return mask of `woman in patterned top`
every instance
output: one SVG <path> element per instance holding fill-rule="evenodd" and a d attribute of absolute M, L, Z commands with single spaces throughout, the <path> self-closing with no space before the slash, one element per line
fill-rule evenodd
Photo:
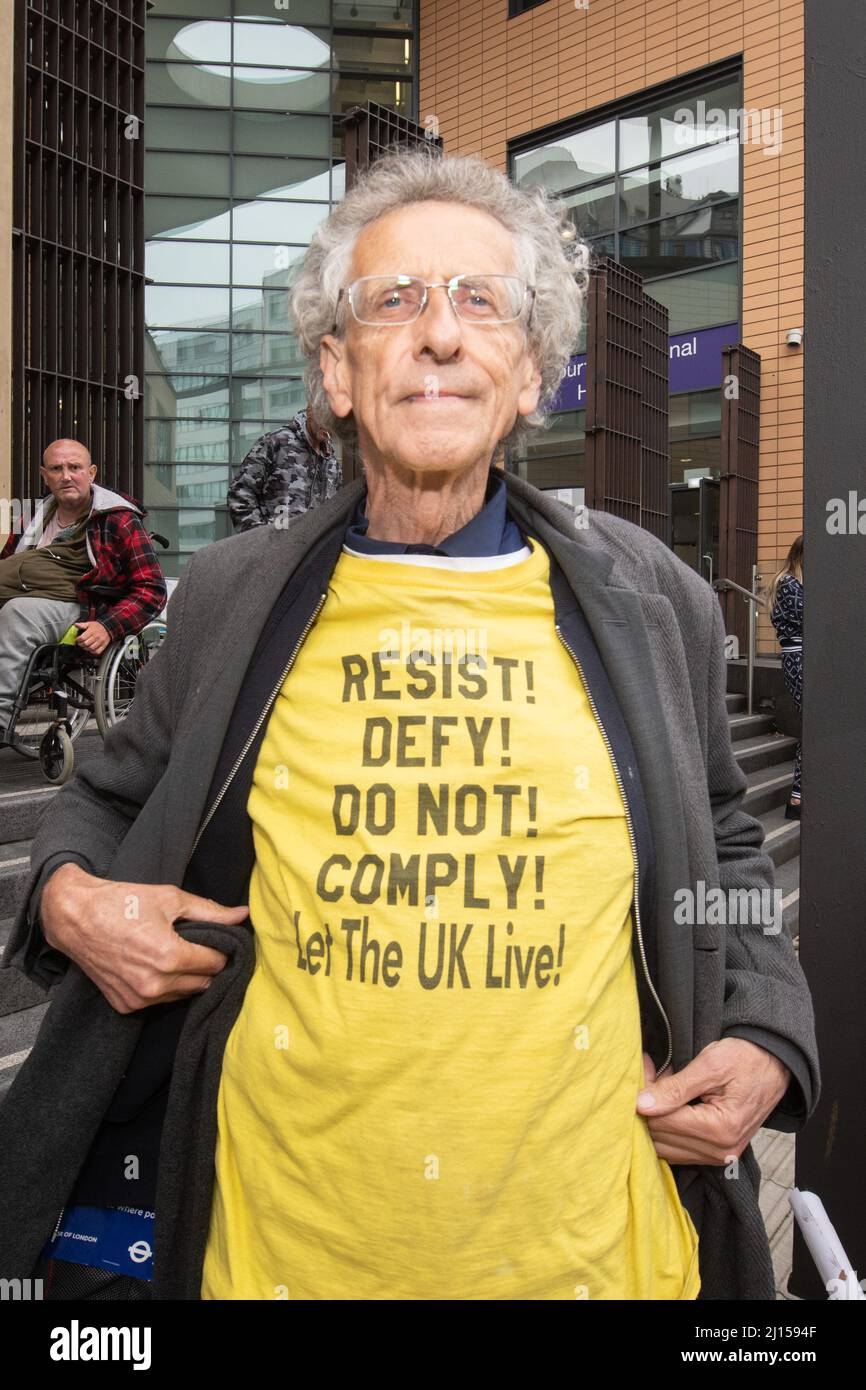
<path fill-rule="evenodd" d="M 792 544 L 783 567 L 774 578 L 768 590 L 767 605 L 782 651 L 782 670 L 785 684 L 798 710 L 802 710 L 803 639 L 803 537 L 801 533 Z M 800 819 L 801 787 L 801 742 L 796 746 L 794 778 L 791 794 L 785 813 L 785 819 Z"/>

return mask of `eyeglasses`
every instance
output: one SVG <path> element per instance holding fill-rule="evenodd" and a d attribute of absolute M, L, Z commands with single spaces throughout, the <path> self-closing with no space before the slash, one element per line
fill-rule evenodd
<path fill-rule="evenodd" d="M 530 317 L 536 290 L 519 277 L 499 274 L 479 275 L 463 274 L 452 277 L 448 282 L 427 283 L 420 277 L 398 274 L 389 276 L 371 276 L 361 277 L 339 291 L 338 305 L 345 294 L 357 322 L 374 326 L 403 325 L 417 320 L 427 304 L 429 290 L 440 287 L 446 290 L 454 312 L 463 321 L 481 324 L 499 324 L 513 322 L 520 317 L 528 300 L 530 304 Z"/>

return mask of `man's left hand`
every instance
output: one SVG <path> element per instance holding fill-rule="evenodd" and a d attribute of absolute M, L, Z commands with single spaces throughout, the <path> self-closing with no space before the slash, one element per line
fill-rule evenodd
<path fill-rule="evenodd" d="M 638 1096 L 637 1112 L 645 1117 L 658 1155 L 671 1163 L 722 1165 L 741 1154 L 788 1089 L 791 1073 L 774 1054 L 744 1039 L 730 1037 L 711 1043 L 680 1072 L 654 1080 L 653 1061 L 644 1053 L 646 1087 Z M 697 1097 L 702 1102 L 696 1106 L 688 1103 Z"/>
<path fill-rule="evenodd" d="M 103 625 L 96 620 L 78 623 L 78 636 L 75 643 L 90 653 L 96 655 L 102 653 L 110 643 L 111 637 Z"/>

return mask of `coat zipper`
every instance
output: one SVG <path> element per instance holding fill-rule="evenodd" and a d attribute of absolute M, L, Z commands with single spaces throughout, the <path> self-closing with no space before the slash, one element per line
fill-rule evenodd
<path fill-rule="evenodd" d="M 608 752 L 622 798 L 632 850 L 634 869 L 633 901 L 638 943 L 646 983 L 665 1023 L 668 1042 L 668 1052 L 664 1062 L 657 1072 L 657 1078 L 668 1068 L 672 1058 L 672 1032 L 668 1018 L 650 977 L 641 929 L 639 899 L 639 867 L 637 846 L 628 801 L 618 766 L 608 737 L 598 713 L 595 703 L 579 659 L 564 637 L 559 624 L 554 624 L 559 639 L 572 658 L 580 674 L 592 711 Z"/>
<path fill-rule="evenodd" d="M 190 853 L 190 860 L 194 854 L 200 839 L 220 804 L 246 755 L 293 664 L 301 646 L 327 598 L 327 593 L 323 593 L 320 597 L 317 605 L 304 628 L 281 674 L 244 745 L 198 831 Z"/>

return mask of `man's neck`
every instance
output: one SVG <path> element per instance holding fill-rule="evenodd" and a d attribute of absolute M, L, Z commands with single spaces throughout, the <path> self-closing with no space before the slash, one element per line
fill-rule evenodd
<path fill-rule="evenodd" d="M 367 535 L 370 539 L 415 544 L 436 545 L 464 526 L 481 510 L 484 502 L 490 467 L 490 459 L 482 458 L 469 469 L 458 474 L 418 473 L 411 470 L 365 464 L 365 474 L 367 485 L 366 514 L 368 521 Z"/>
<path fill-rule="evenodd" d="M 62 527 L 68 526 L 79 520 L 90 508 L 92 504 L 92 490 L 85 498 L 77 503 L 74 510 L 66 506 L 58 499 L 56 513 L 58 521 Z"/>

